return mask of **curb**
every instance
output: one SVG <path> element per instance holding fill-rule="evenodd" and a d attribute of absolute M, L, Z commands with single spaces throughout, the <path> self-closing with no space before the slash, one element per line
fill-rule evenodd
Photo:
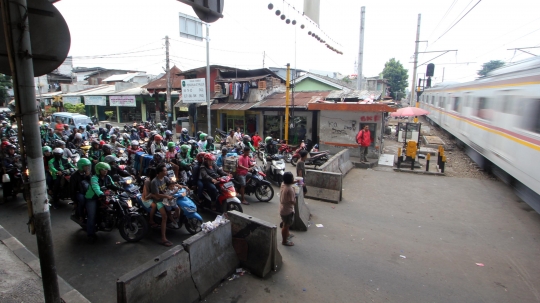
<path fill-rule="evenodd" d="M 41 278 L 41 273 L 39 259 L 31 252 L 18 240 L 0 225 L 0 241 L 4 244 L 24 263 L 36 274 Z M 60 295 L 62 299 L 65 303 L 91 303 L 86 298 L 59 276 L 58 275 L 58 280 Z"/>
<path fill-rule="evenodd" d="M 445 176 L 445 173 L 433 172 L 429 171 L 427 172 L 424 170 L 419 170 L 421 169 L 415 170 L 405 169 L 399 168 L 401 169 L 395 168 L 394 167 L 394 171 L 399 172 L 411 173 L 418 174 L 430 175 L 439 176 Z"/>

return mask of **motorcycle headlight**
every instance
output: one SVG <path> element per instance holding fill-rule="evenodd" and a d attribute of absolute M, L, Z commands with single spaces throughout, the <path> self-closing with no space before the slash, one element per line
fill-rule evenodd
<path fill-rule="evenodd" d="M 127 185 L 130 185 L 132 183 L 132 179 L 127 179 L 126 182 Z"/>
<path fill-rule="evenodd" d="M 132 201 L 133 200 L 129 199 L 126 201 L 130 209 L 132 206 Z"/>
<path fill-rule="evenodd" d="M 176 182 L 176 177 L 171 177 L 171 180 L 174 182 Z"/>

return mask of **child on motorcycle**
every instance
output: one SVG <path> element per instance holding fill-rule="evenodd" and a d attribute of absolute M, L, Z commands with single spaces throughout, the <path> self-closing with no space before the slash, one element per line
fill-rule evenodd
<path fill-rule="evenodd" d="M 164 198 L 162 202 L 167 212 L 170 221 L 173 228 L 179 228 L 177 221 L 180 215 L 180 210 L 177 204 L 176 198 L 170 199 Z M 171 197 L 175 195 L 182 187 L 175 182 L 169 180 L 167 183 L 167 190 L 165 190 L 165 195 L 171 196 Z M 171 213 L 174 211 L 174 214 Z"/>

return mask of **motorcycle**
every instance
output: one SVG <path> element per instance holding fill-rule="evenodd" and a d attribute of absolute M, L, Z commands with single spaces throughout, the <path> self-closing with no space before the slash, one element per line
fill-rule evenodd
<path fill-rule="evenodd" d="M 269 156 L 266 156 L 266 158 L 263 162 L 263 166 L 266 172 L 266 176 L 270 179 L 275 182 L 281 187 L 283 181 L 283 177 L 285 169 L 285 164 L 283 160 L 281 155 L 273 155 Z M 268 160 L 270 161 L 268 164 Z"/>
<path fill-rule="evenodd" d="M 126 152 L 125 153 L 125 148 L 121 148 L 121 147 L 117 149 L 116 154 L 116 155 L 120 162 L 120 164 L 127 164 L 128 160 L 128 156 Z"/>
<path fill-rule="evenodd" d="M 278 154 L 282 155 L 285 162 L 290 163 L 292 158 L 293 152 L 293 151 L 292 147 L 283 141 L 281 141 L 281 146 L 279 147 Z"/>
<path fill-rule="evenodd" d="M 201 228 L 203 221 L 202 217 L 197 212 L 197 208 L 193 201 L 187 197 L 187 193 L 185 189 L 182 189 L 172 196 L 175 198 L 180 209 L 180 216 L 177 222 L 180 229 L 184 223 L 187 231 L 191 234 L 195 234 L 201 231 Z M 127 192 L 131 200 L 136 202 L 139 207 L 139 211 L 142 215 L 147 216 L 150 214 L 151 208 L 144 205 L 140 191 L 140 189 L 137 185 L 133 184 L 133 181 L 131 177 L 126 177 L 120 182 Z M 154 221 L 157 222 L 161 222 L 161 213 L 156 211 Z"/>
<path fill-rule="evenodd" d="M 71 187 L 69 185 L 70 179 L 72 174 L 76 172 L 76 168 L 67 168 L 69 169 L 62 170 L 62 175 L 57 177 L 62 178 L 60 182 L 60 188 L 62 189 L 60 195 L 60 199 L 63 200 L 71 199 L 71 195 L 70 191 Z"/>
<path fill-rule="evenodd" d="M 138 208 L 133 206 L 130 196 L 125 192 L 116 195 L 110 190 L 104 188 L 105 200 L 99 202 L 100 204 L 97 209 L 96 218 L 96 231 L 100 231 L 111 232 L 114 227 L 117 227 L 122 238 L 129 242 L 138 242 L 148 233 L 149 229 L 147 221 L 144 217 L 139 214 Z M 84 216 L 84 220 L 80 221 L 75 217 L 74 211 L 70 218 L 84 229 L 86 229 L 86 213 Z"/>
<path fill-rule="evenodd" d="M 24 189 L 24 179 L 27 179 L 28 175 L 28 171 L 25 172 L 24 177 L 22 173 L 20 165 L 14 164 L 16 165 L 10 165 L 4 168 L 4 173 L 10 177 L 6 180 L 2 179 L 2 185 L 4 201 L 9 196 L 16 197 L 18 193 L 23 193 L 23 198 L 26 200 L 27 193 Z"/>
<path fill-rule="evenodd" d="M 220 182 L 216 186 L 218 190 L 218 195 L 216 203 L 216 211 L 222 213 L 229 211 L 235 210 L 241 212 L 243 212 L 240 200 L 236 197 L 237 195 L 236 190 L 234 184 L 231 180 L 232 178 L 228 176 L 225 176 L 218 179 Z M 198 207 L 205 208 L 211 211 L 211 198 L 205 189 L 201 200 L 197 199 L 195 190 L 191 192 L 192 196 L 192 200 L 195 201 Z"/>
<path fill-rule="evenodd" d="M 244 193 L 247 195 L 255 194 L 255 196 L 259 201 L 264 202 L 269 202 L 273 198 L 274 194 L 274 190 L 269 181 L 265 180 L 266 175 L 258 170 L 260 169 L 254 166 L 251 171 L 251 175 L 248 174 L 248 178 L 246 178 L 246 184 Z M 240 190 L 240 184 L 236 180 L 232 180 L 235 185 L 236 192 Z"/>
<path fill-rule="evenodd" d="M 318 152 L 309 152 L 309 157 L 305 160 L 305 165 L 314 165 L 315 168 L 322 165 L 328 161 L 329 157 L 329 151 L 320 151 Z M 300 158 L 300 154 L 301 148 L 297 149 L 291 160 L 291 165 L 295 166 Z"/>

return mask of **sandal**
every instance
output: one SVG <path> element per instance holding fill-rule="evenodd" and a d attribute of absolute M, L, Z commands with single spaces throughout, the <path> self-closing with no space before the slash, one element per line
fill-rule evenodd
<path fill-rule="evenodd" d="M 245 205 L 250 205 L 250 203 L 246 201 L 242 201 L 241 203 Z"/>
<path fill-rule="evenodd" d="M 160 242 L 160 244 L 166 246 L 166 247 L 170 247 L 174 244 L 173 243 L 167 240 L 167 241 Z"/>
<path fill-rule="evenodd" d="M 295 235 L 291 233 L 290 233 L 288 237 L 288 239 L 290 239 L 294 237 Z"/>
<path fill-rule="evenodd" d="M 294 246 L 294 243 L 291 241 L 287 240 L 284 244 L 282 241 L 282 245 L 287 246 Z"/>
<path fill-rule="evenodd" d="M 161 226 L 154 222 L 150 224 L 150 227 L 153 229 L 159 229 L 160 227 Z"/>

